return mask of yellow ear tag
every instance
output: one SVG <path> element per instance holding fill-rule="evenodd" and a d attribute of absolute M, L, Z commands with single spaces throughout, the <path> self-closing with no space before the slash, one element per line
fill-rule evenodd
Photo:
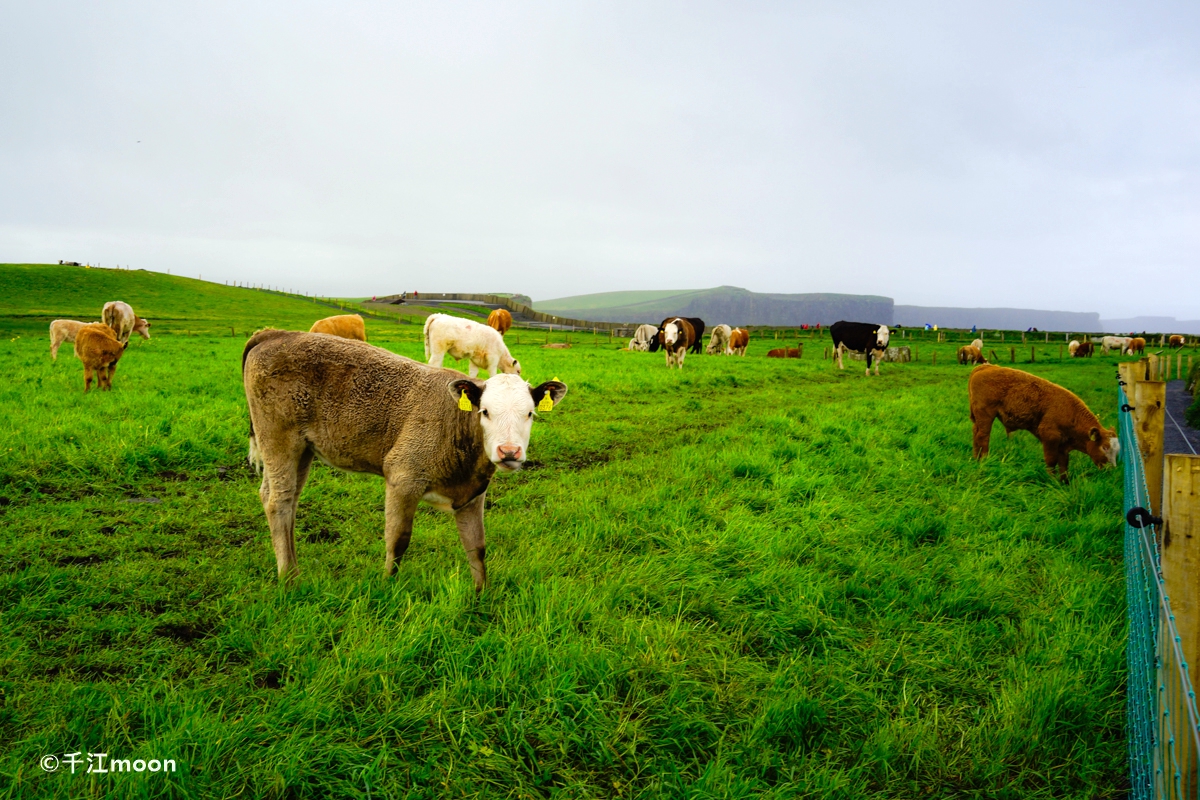
<path fill-rule="evenodd" d="M 553 401 L 549 392 L 547 392 L 539 402 L 536 409 L 540 412 L 544 412 L 552 410 L 554 405 Z"/>
<path fill-rule="evenodd" d="M 460 410 L 469 412 L 472 411 L 472 404 L 465 391 L 460 394 L 458 406 Z"/>

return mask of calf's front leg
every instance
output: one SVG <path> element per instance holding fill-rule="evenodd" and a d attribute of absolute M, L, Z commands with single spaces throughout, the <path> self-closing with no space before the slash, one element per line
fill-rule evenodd
<path fill-rule="evenodd" d="M 387 576 L 395 574 L 398 562 L 406 552 L 410 542 L 415 512 L 424 490 L 414 485 L 406 479 L 392 478 L 387 483 L 385 505 L 385 556 L 384 571 Z"/>
<path fill-rule="evenodd" d="M 459 531 L 460 541 L 466 554 L 471 569 L 475 587 L 477 593 L 482 591 L 486 581 L 484 515 L 485 493 L 481 493 L 467 504 L 455 511 L 455 519 Z"/>

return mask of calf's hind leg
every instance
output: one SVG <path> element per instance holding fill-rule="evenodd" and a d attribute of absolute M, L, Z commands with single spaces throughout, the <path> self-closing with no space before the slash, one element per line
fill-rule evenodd
<path fill-rule="evenodd" d="M 977 460 L 987 456 L 989 451 L 990 436 L 995 418 L 994 414 L 976 414 L 972 411 L 972 418 L 974 425 L 973 436 L 974 456 Z"/>
<path fill-rule="evenodd" d="M 260 487 L 260 495 L 264 500 L 264 507 L 271 533 L 273 546 L 277 561 L 278 576 L 282 579 L 289 579 L 298 574 L 294 537 L 294 525 L 300 491 L 308 475 L 313 456 L 307 441 L 299 437 L 271 440 L 265 440 L 260 434 L 257 438 L 263 456 L 265 493 Z"/>

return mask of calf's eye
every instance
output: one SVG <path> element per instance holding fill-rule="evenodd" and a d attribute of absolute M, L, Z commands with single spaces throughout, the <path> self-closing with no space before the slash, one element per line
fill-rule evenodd
<path fill-rule="evenodd" d="M 481 412 L 484 417 L 488 417 L 489 415 L 488 411 L 486 409 L 482 409 Z"/>
<path fill-rule="evenodd" d="M 527 418 L 532 418 L 533 414 L 533 412 L 531 411 L 529 412 L 528 413 Z"/>

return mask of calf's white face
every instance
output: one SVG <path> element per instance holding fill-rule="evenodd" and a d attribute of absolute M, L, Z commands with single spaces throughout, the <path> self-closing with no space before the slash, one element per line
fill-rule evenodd
<path fill-rule="evenodd" d="M 884 349 L 888 346 L 890 334 L 888 327 L 885 325 L 881 325 L 878 330 L 876 343 L 877 345 L 877 349 Z"/>
<path fill-rule="evenodd" d="M 478 408 L 483 436 L 483 446 L 488 458 L 501 469 L 511 472 L 520 469 L 526 459 L 533 418 L 537 404 L 547 393 L 556 405 L 566 393 L 567 387 L 559 381 L 548 381 L 534 388 L 516 375 L 500 374 L 483 381 L 459 378 L 448 385 L 451 393 L 457 400 L 464 392 L 474 407 Z"/>

